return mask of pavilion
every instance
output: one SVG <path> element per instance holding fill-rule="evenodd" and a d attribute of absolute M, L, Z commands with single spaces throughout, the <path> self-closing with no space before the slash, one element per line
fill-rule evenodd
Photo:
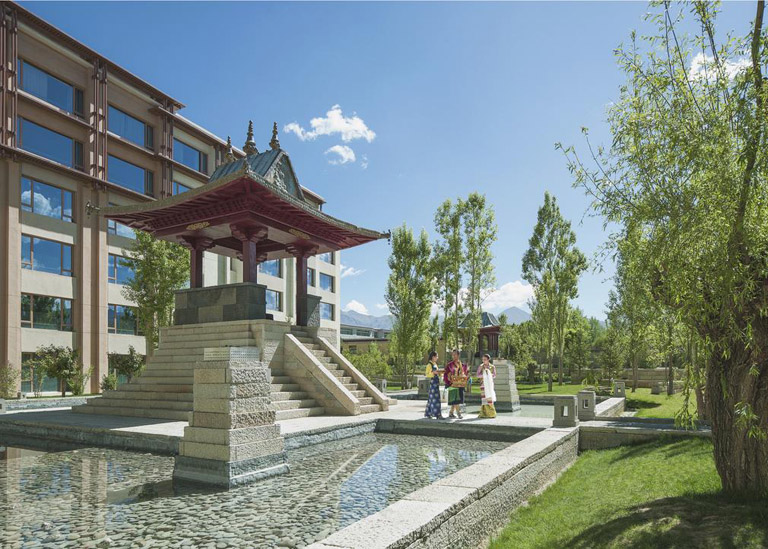
<path fill-rule="evenodd" d="M 105 209 L 101 214 L 109 219 L 152 234 L 159 239 L 181 243 L 190 250 L 190 288 L 203 288 L 203 252 L 207 251 L 243 260 L 243 283 L 257 283 L 258 264 L 267 260 L 293 257 L 296 261 L 296 324 L 306 326 L 313 312 L 312 297 L 307 295 L 307 258 L 313 255 L 342 250 L 383 238 L 388 238 L 389 234 L 358 227 L 325 214 L 314 204 L 306 200 L 287 153 L 280 148 L 275 123 L 269 150 L 260 154 L 253 139 L 252 121 L 249 126 L 244 158 L 235 159 L 229 139 L 226 162 L 218 167 L 204 186 L 158 201 Z M 257 313 L 252 311 L 243 318 L 265 318 L 262 307 Z M 229 317 L 221 320 L 243 319 Z"/>

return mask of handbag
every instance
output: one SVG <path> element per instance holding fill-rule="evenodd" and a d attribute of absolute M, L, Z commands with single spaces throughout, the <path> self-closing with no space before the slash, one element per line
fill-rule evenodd
<path fill-rule="evenodd" d="M 451 387 L 460 388 L 465 388 L 468 380 L 468 376 L 464 375 L 463 367 L 452 374 L 450 378 L 451 383 Z"/>

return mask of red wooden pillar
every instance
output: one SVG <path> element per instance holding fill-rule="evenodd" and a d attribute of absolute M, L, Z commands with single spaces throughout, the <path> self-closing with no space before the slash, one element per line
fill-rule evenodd
<path fill-rule="evenodd" d="M 214 244 L 212 238 L 189 236 L 184 235 L 179 238 L 180 243 L 190 250 L 190 288 L 198 288 L 203 287 L 203 252 L 207 249 L 212 248 Z"/>
<path fill-rule="evenodd" d="M 266 227 L 255 225 L 232 224 L 230 227 L 232 234 L 241 241 L 242 245 L 243 277 L 243 282 L 247 282 L 256 283 L 258 276 L 258 264 L 266 260 L 267 254 L 263 252 L 261 254 L 257 248 L 257 244 L 267 238 L 268 230 Z"/>
<path fill-rule="evenodd" d="M 307 326 L 308 320 L 306 317 L 307 310 L 306 305 L 306 299 L 308 294 L 307 287 L 307 261 L 308 257 L 315 254 L 318 248 L 314 246 L 309 247 L 297 244 L 290 245 L 285 249 L 294 256 L 296 260 L 296 282 L 295 317 L 297 326 Z"/>

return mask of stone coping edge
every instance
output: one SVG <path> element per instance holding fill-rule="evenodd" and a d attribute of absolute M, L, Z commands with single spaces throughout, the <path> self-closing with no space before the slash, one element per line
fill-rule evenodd
<path fill-rule="evenodd" d="M 13 437 L 18 436 L 24 440 L 31 438 L 37 441 L 47 441 L 93 447 L 112 448 L 122 450 L 148 452 L 161 455 L 174 455 L 178 453 L 179 438 L 158 434 L 127 431 L 103 428 L 77 426 L 54 423 L 36 423 L 28 421 L 3 419 L 0 423 L 0 435 Z"/>
<path fill-rule="evenodd" d="M 523 503 L 524 499 L 537 492 L 553 480 L 577 458 L 579 429 L 575 428 L 549 428 L 489 456 L 447 477 L 414 492 L 384 509 L 336 532 L 320 542 L 310 545 L 307 549 L 354 548 L 381 549 L 432 548 L 476 546 L 480 544 L 488 531 L 492 531 L 506 523 L 509 512 Z"/>
<path fill-rule="evenodd" d="M 403 435 L 429 436 L 436 437 L 508 442 L 516 443 L 546 429 L 545 428 L 529 426 L 490 425 L 474 425 L 470 423 L 457 423 L 439 422 L 432 420 L 403 420 L 380 418 L 377 423 L 375 432 L 380 433 Z"/>
<path fill-rule="evenodd" d="M 34 397 L 22 399 L 6 399 L 5 402 L 8 411 L 31 410 L 76 406 L 84 404 L 91 399 L 100 397 L 102 395 L 90 395 L 88 396 L 73 396 L 49 398 L 36 398 Z"/>
<path fill-rule="evenodd" d="M 285 449 L 290 450 L 323 443 L 375 432 L 378 419 L 373 419 L 365 421 L 342 425 L 338 425 L 291 433 L 283 434 L 284 439 Z"/>

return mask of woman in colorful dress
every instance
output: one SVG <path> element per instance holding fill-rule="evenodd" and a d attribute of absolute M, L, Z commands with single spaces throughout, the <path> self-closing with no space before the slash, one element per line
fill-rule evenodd
<path fill-rule="evenodd" d="M 496 399 L 494 383 L 493 379 L 497 376 L 495 367 L 490 361 L 490 355 L 484 354 L 482 358 L 482 362 L 477 371 L 477 375 L 481 381 L 481 408 L 477 418 L 496 418 L 496 413 L 494 402 Z"/>
<path fill-rule="evenodd" d="M 440 376 L 444 371 L 438 368 L 437 364 L 438 358 L 438 352 L 432 351 L 429 355 L 429 360 L 425 374 L 430 381 L 427 404 L 425 412 L 425 418 L 429 418 L 444 419 L 441 413 L 441 404 L 439 384 Z"/>
<path fill-rule="evenodd" d="M 450 407 L 449 419 L 455 419 L 457 414 L 459 419 L 463 418 L 460 407 L 464 402 L 464 393 L 468 376 L 468 367 L 460 361 L 459 350 L 453 349 L 452 354 L 453 360 L 446 366 L 444 376 L 445 385 L 448 390 L 448 403 Z"/>

